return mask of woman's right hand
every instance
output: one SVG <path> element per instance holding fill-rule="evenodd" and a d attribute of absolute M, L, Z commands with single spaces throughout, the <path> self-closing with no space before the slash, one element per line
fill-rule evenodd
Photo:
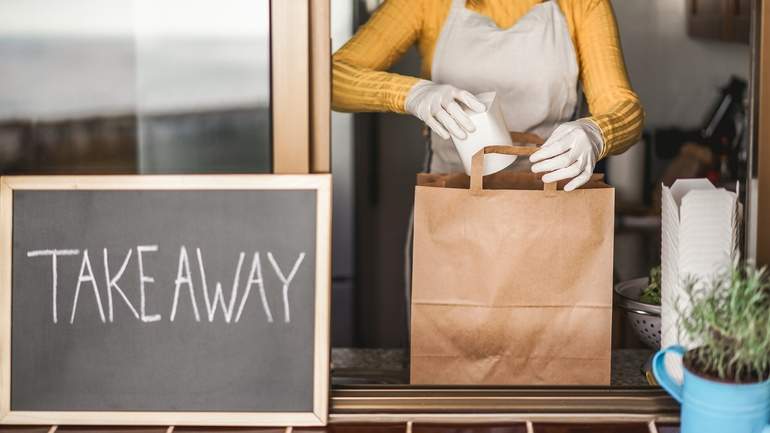
<path fill-rule="evenodd" d="M 441 85 L 423 79 L 411 88 L 406 98 L 405 105 L 406 111 L 422 120 L 437 134 L 444 139 L 449 139 L 451 135 L 460 139 L 466 139 L 468 132 L 475 132 L 475 126 L 470 118 L 461 107 L 460 103 L 472 110 L 479 113 L 486 110 L 485 105 L 468 92 L 449 85 Z"/>

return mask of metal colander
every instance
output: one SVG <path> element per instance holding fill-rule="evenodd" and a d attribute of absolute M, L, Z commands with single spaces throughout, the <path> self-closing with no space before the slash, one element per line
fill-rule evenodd
<path fill-rule="evenodd" d="M 661 306 L 645 303 L 639 300 L 642 291 L 647 287 L 649 281 L 648 277 L 644 277 L 619 283 L 614 288 L 615 295 L 614 300 L 616 306 L 624 310 L 627 318 L 632 328 L 637 336 L 644 344 L 653 349 L 659 349 L 661 337 Z"/>

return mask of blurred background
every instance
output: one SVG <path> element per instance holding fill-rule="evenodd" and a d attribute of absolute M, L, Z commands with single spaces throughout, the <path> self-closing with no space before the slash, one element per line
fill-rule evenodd
<path fill-rule="evenodd" d="M 0 167 L 4 173 L 116 173 L 265 172 L 270 170 L 269 0 L 229 0 L 225 2 L 189 2 L 178 0 L 29 0 L 0 2 L 0 156 Z"/>

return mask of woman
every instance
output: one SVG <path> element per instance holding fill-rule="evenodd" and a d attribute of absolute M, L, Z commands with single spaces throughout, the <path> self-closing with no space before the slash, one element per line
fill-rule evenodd
<path fill-rule="evenodd" d="M 588 182 L 597 161 L 606 155 L 621 153 L 638 140 L 643 122 L 643 110 L 627 79 L 614 16 L 609 0 L 386 0 L 365 25 L 333 57 L 333 108 L 342 111 L 387 111 L 412 114 L 424 121 L 432 131 L 430 168 L 432 172 L 462 171 L 462 164 L 450 140 L 450 135 L 462 138 L 475 127 L 463 108 L 481 112 L 485 107 L 472 94 L 496 90 L 508 130 L 534 133 L 548 138 L 542 148 L 530 157 L 532 172 L 543 173 L 543 182 L 571 179 L 563 188 L 568 192 Z M 422 79 L 385 72 L 416 41 L 422 56 Z M 592 116 L 570 121 L 576 107 L 578 77 L 582 82 Z"/>

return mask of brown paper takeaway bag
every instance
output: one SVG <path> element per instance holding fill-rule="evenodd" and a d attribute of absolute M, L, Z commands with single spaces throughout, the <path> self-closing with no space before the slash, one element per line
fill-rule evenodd
<path fill-rule="evenodd" d="M 473 157 L 471 178 L 463 174 L 419 174 L 415 195 L 413 283 L 411 325 L 411 382 L 415 384 L 553 384 L 610 385 L 614 200 L 614 190 L 596 175 L 583 188 L 570 192 L 559 191 L 554 184 L 543 185 L 539 175 L 528 172 L 500 172 L 481 178 L 484 152 L 529 155 L 537 148 L 517 146 L 489 146 Z"/>

